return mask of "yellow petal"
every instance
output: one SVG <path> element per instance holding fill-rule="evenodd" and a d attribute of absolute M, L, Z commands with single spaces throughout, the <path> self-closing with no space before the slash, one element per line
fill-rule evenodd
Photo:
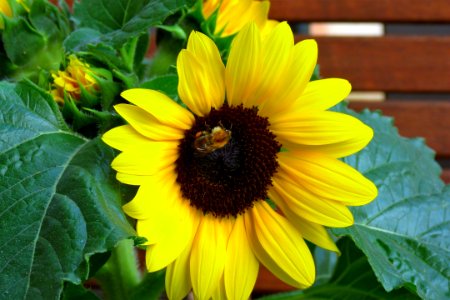
<path fill-rule="evenodd" d="M 275 20 L 267 20 L 265 23 L 263 28 L 261 32 L 263 36 L 270 34 L 270 33 L 279 23 L 279 21 Z"/>
<path fill-rule="evenodd" d="M 146 256 L 146 264 L 148 272 L 153 272 L 162 269 L 174 261 L 193 239 L 196 232 L 200 217 L 201 217 L 198 211 L 190 206 L 189 202 L 178 198 L 172 206 L 167 208 L 167 209 L 157 220 L 153 219 L 149 219 L 149 228 L 159 232 L 163 231 L 164 233 L 156 243 L 147 247 Z M 164 199 L 157 199 L 160 201 L 164 201 Z M 150 226 L 154 224 L 157 226 Z M 138 222 L 143 222 L 139 220 Z"/>
<path fill-rule="evenodd" d="M 228 297 L 227 296 L 224 283 L 224 276 L 222 276 L 217 287 L 213 293 L 212 297 L 212 300 L 224 300 L 231 299 Z"/>
<path fill-rule="evenodd" d="M 250 23 L 241 30 L 234 39 L 231 48 L 227 63 L 225 75 L 226 88 L 227 96 L 227 100 L 230 105 L 237 105 L 241 104 L 243 100 L 248 99 L 254 92 L 260 81 L 260 71 L 259 67 L 260 63 L 261 41 L 261 37 L 259 31 L 254 23 Z"/>
<path fill-rule="evenodd" d="M 202 72 L 204 73 L 201 77 L 204 81 L 201 87 L 206 92 L 198 94 L 206 94 L 210 99 L 212 107 L 217 109 L 222 106 L 225 98 L 225 85 L 224 81 L 225 67 L 222 61 L 218 48 L 210 38 L 200 32 L 192 31 L 188 41 L 187 48 L 188 51 L 194 54 L 197 59 L 202 62 Z M 182 78 L 188 80 L 187 85 L 194 79 L 190 78 L 186 78 Z"/>
<path fill-rule="evenodd" d="M 178 93 L 181 99 L 193 113 L 199 116 L 207 115 L 210 112 L 212 104 L 211 98 L 209 98 L 209 93 L 208 78 L 204 71 L 204 67 L 199 59 L 191 52 L 184 49 L 179 53 L 177 60 L 177 70 L 179 78 L 178 89 Z"/>
<path fill-rule="evenodd" d="M 328 233 L 324 226 L 314 223 L 308 221 L 301 218 L 296 218 L 292 220 L 292 222 L 302 235 L 305 239 L 321 247 L 330 251 L 340 254 L 340 252 L 336 245 Z"/>
<path fill-rule="evenodd" d="M 186 129 L 190 129 L 194 121 L 194 116 L 188 111 L 182 107 L 165 95 L 157 91 L 148 89 L 134 88 L 125 91 L 121 93 L 122 97 L 141 108 L 151 115 L 161 123 L 168 126 L 186 130 Z"/>
<path fill-rule="evenodd" d="M 226 36 L 234 34 L 241 30 L 248 22 L 254 22 L 259 29 L 263 29 L 265 22 L 267 19 L 270 5 L 269 1 L 256 1 L 242 0 L 238 1 L 223 1 L 218 18 L 215 33 L 221 33 L 221 36 Z M 232 5 L 226 5 L 230 3 Z"/>
<path fill-rule="evenodd" d="M 199 299 L 209 299 L 217 287 L 222 276 L 225 264 L 227 243 L 230 231 L 229 228 L 228 220 L 220 220 L 209 214 L 203 217 L 194 240 L 191 256 L 190 265 L 191 278 L 194 295 Z"/>
<path fill-rule="evenodd" d="M 116 177 L 117 180 L 123 183 L 130 185 L 135 185 L 139 186 L 145 184 L 149 181 L 152 176 L 153 175 L 136 175 L 123 173 L 117 172 Z"/>
<path fill-rule="evenodd" d="M 277 201 L 276 203 L 290 222 L 300 233 L 303 237 L 305 239 L 323 248 L 340 254 L 339 250 L 329 235 L 326 229 L 321 225 L 314 223 L 303 218 L 299 216 L 294 212 L 282 201 Z"/>
<path fill-rule="evenodd" d="M 268 101 L 279 103 L 280 93 L 285 91 L 288 86 L 289 78 L 286 78 L 286 72 L 291 63 L 291 53 L 294 46 L 294 41 L 292 32 L 286 21 L 278 24 L 273 30 L 264 40 L 262 46 L 260 68 L 260 74 L 261 80 L 258 86 L 252 94 L 247 98 L 243 99 L 244 105 L 248 107 L 257 106 Z"/>
<path fill-rule="evenodd" d="M 190 270 L 189 265 L 192 243 L 192 239 L 180 254 L 178 258 L 167 267 L 165 279 L 165 283 L 166 293 L 169 299 L 174 300 L 181 300 L 188 294 L 192 287 L 190 277 Z"/>
<path fill-rule="evenodd" d="M 251 249 L 246 233 L 243 216 L 238 216 L 235 223 L 228 242 L 227 251 L 227 256 L 224 273 L 225 288 L 228 299 L 240 299 L 245 300 L 249 298 L 255 283 L 258 274 L 259 264 Z"/>
<path fill-rule="evenodd" d="M 307 246 L 303 240 L 300 234 L 285 218 L 278 214 L 264 201 L 259 201 L 245 216 L 245 225 L 249 241 L 256 256 L 261 263 L 276 276 L 288 284 L 298 288 L 307 288 L 313 284 L 315 277 L 315 269 L 312 256 Z"/>
<path fill-rule="evenodd" d="M 150 140 L 133 129 L 133 127 L 129 125 L 122 125 L 124 126 L 119 126 L 112 129 L 107 132 L 102 136 L 102 140 L 107 144 L 112 147 L 121 151 L 129 151 L 141 149 L 151 145 L 155 141 Z"/>
<path fill-rule="evenodd" d="M 327 110 L 343 100 L 348 96 L 352 88 L 350 83 L 346 79 L 332 78 L 310 81 L 301 96 L 296 101 L 291 109 L 300 112 L 298 113 L 312 110 Z"/>
<path fill-rule="evenodd" d="M 184 132 L 182 129 L 176 128 L 162 124 L 151 115 L 139 107 L 133 105 L 125 104 L 119 104 L 114 106 L 115 110 L 138 132 L 146 137 L 151 139 L 160 141 L 165 140 L 179 140 L 184 138 Z"/>
<path fill-rule="evenodd" d="M 278 140 L 286 147 L 297 150 L 306 150 L 320 152 L 333 157 L 337 158 L 350 155 L 362 149 L 369 143 L 373 136 L 373 130 L 369 127 L 354 117 L 345 114 L 327 111 L 311 111 L 305 114 L 300 114 L 296 111 L 290 111 L 285 113 L 284 117 L 282 121 L 274 122 L 271 118 L 271 130 L 276 135 Z"/>
<path fill-rule="evenodd" d="M 161 213 L 170 208 L 170 207 L 175 200 L 175 196 L 179 195 L 180 192 L 176 182 L 176 173 L 172 170 L 168 169 L 157 173 L 153 176 L 148 176 L 146 182 L 140 186 L 133 200 L 124 205 L 123 208 L 126 214 L 135 219 L 150 219 L 155 218 L 161 215 Z"/>
<path fill-rule="evenodd" d="M 269 197 L 278 205 L 281 207 L 287 207 L 295 214 L 312 222 L 332 227 L 346 227 L 353 224 L 353 216 L 348 208 L 343 204 L 321 198 L 311 192 L 302 185 L 300 180 L 294 183 L 289 178 L 281 177 L 283 174 L 280 170 L 279 174 L 273 178 L 273 188 L 268 193 Z"/>
<path fill-rule="evenodd" d="M 136 149 L 120 153 L 111 163 L 111 167 L 119 172 L 128 174 L 141 175 L 153 175 L 159 171 L 162 170 L 175 163 L 178 157 L 178 148 L 177 150 L 178 143 L 174 142 L 153 142 L 147 145 L 145 149 Z"/>
<path fill-rule="evenodd" d="M 288 107 L 290 107 L 295 101 L 295 100 L 301 96 L 311 77 L 317 62 L 317 57 L 318 53 L 317 44 L 314 40 L 304 40 L 304 41 L 297 43 L 292 50 L 292 57 L 290 62 L 290 66 L 284 74 L 284 80 L 288 81 L 284 85 L 285 88 L 279 91 L 278 95 L 278 99 L 265 103 L 260 109 L 261 114 L 270 117 L 272 123 L 272 118 L 279 113 L 284 113 Z"/>
<path fill-rule="evenodd" d="M 240 0 L 238 1 L 221 1 L 216 23 L 215 33 L 222 36 L 226 36 L 234 34 L 241 30 L 249 21 L 247 12 L 249 11 L 254 1 L 250 0 Z"/>
<path fill-rule="evenodd" d="M 215 10 L 219 7 L 221 0 L 210 0 L 206 1 L 202 1 L 202 12 L 205 19 L 209 18 Z"/>
<path fill-rule="evenodd" d="M 269 10 L 270 6 L 270 1 L 251 1 L 251 4 L 248 10 L 246 10 L 247 14 L 246 12 L 245 18 L 249 21 L 246 22 L 255 22 L 255 23 L 260 30 L 260 31 L 263 29 L 268 17 Z M 237 20 L 240 18 L 233 18 L 233 20 Z"/>
<path fill-rule="evenodd" d="M 369 180 L 356 170 L 338 159 L 331 158 L 320 154 L 301 152 L 303 153 L 284 152 L 278 154 L 280 168 L 290 176 L 295 182 L 299 182 L 309 190 L 318 196 L 334 201 L 340 202 L 346 205 L 363 205 L 372 201 L 377 195 L 377 189 L 373 182 Z"/>

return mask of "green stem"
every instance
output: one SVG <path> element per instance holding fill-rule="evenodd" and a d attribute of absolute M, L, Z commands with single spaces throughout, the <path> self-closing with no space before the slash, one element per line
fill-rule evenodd
<path fill-rule="evenodd" d="M 137 77 L 133 74 L 129 74 L 127 75 L 121 72 L 117 69 L 113 69 L 112 71 L 114 75 L 115 76 L 119 79 L 123 81 L 126 87 L 126 89 L 129 89 L 135 87 L 138 81 Z"/>
<path fill-rule="evenodd" d="M 134 63 L 136 51 L 136 49 L 138 41 L 138 37 L 134 37 L 121 48 L 120 51 L 122 57 L 129 72 L 133 72 L 134 68 Z"/>
<path fill-rule="evenodd" d="M 139 283 L 141 279 L 137 265 L 137 260 L 132 240 L 122 240 L 113 250 L 110 258 L 107 262 L 97 273 L 95 277 L 99 282 L 106 299 L 111 300 L 117 300 L 128 299 L 128 298 L 132 291 Z"/>

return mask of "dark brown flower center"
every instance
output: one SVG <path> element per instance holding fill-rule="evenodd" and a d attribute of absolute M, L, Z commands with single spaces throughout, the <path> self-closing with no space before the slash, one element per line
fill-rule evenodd
<path fill-rule="evenodd" d="M 176 163 L 177 181 L 180 185 L 183 196 L 190 201 L 191 205 L 201 210 L 205 213 L 211 213 L 217 217 L 237 216 L 252 206 L 255 201 L 267 198 L 267 189 L 272 183 L 271 179 L 278 166 L 276 155 L 281 146 L 275 139 L 274 134 L 270 132 L 268 119 L 257 115 L 257 108 L 232 107 L 225 105 L 218 110 L 212 109 L 209 115 L 204 117 L 196 117 L 196 121 L 191 129 L 185 132 L 185 136 L 179 146 L 179 157 Z"/>

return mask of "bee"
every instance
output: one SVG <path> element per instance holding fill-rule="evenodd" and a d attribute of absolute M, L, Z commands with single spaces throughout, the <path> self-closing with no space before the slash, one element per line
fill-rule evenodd
<path fill-rule="evenodd" d="M 204 155 L 208 154 L 216 150 L 224 147 L 228 143 L 231 138 L 231 131 L 224 128 L 220 125 L 215 127 L 209 131 L 201 131 L 196 133 L 194 143 L 194 147 L 197 152 Z"/>

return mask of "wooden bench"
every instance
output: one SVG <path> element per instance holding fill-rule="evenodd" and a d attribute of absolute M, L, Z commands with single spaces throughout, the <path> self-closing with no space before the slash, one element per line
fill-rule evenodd
<path fill-rule="evenodd" d="M 351 101 L 350 106 L 358 111 L 366 107 L 372 109 L 381 109 L 385 115 L 395 117 L 395 123 L 402 135 L 408 137 L 424 137 L 428 145 L 436 151 L 436 157 L 444 168 L 442 178 L 450 184 L 450 35 L 420 35 L 414 34 L 400 35 L 388 33 L 382 37 L 337 37 L 315 36 L 319 46 L 319 63 L 322 77 L 339 77 L 348 79 L 352 84 L 354 91 L 380 91 L 386 93 L 386 100 L 374 102 L 360 101 Z M 290 24 L 316 22 L 378 22 L 393 24 L 450 24 L 450 9 L 448 0 L 425 1 L 421 0 L 271 0 L 270 18 L 278 20 L 287 20 Z M 260 273 L 255 293 L 273 293 L 292 289 L 275 278 L 263 268 Z M 297 41 L 306 37 L 298 34 Z M 399 99 L 399 93 L 407 93 Z"/>

